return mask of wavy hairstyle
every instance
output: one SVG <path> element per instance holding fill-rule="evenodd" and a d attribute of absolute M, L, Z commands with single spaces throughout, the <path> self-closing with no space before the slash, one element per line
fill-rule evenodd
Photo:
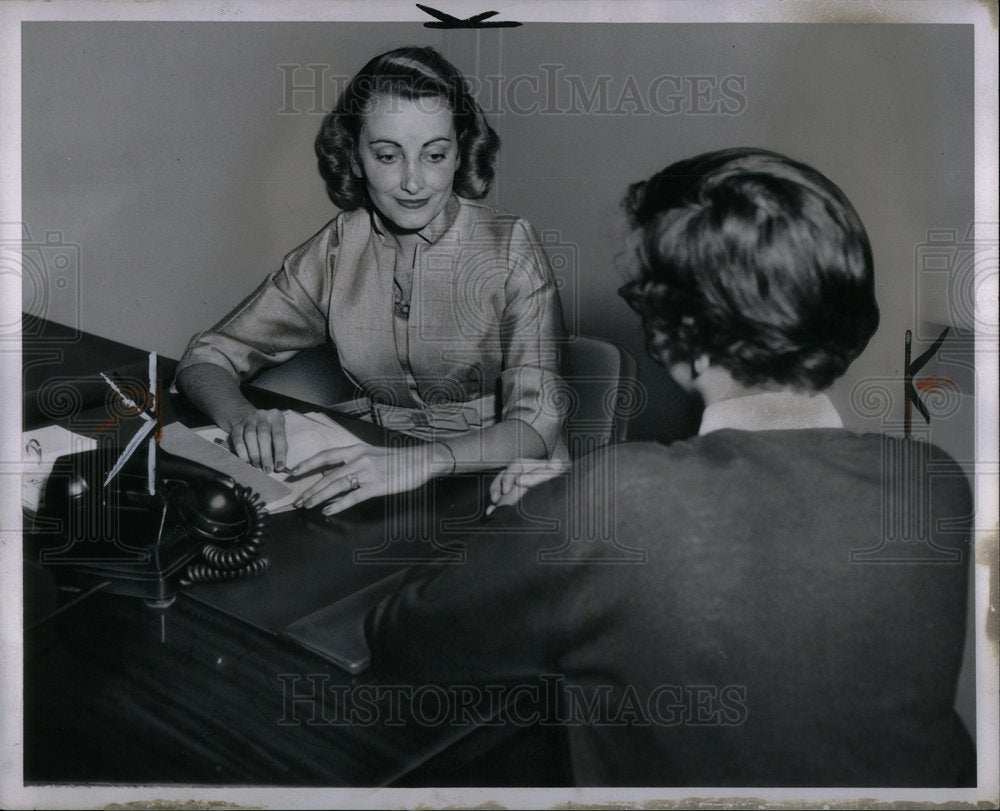
<path fill-rule="evenodd" d="M 649 354 L 662 363 L 688 362 L 705 355 L 747 387 L 769 383 L 821 391 L 842 375 L 867 344 L 879 324 L 870 241 L 858 214 L 841 190 L 818 171 L 779 154 L 758 149 L 738 148 L 708 153 L 674 163 L 656 175 L 629 187 L 624 204 L 636 242 L 639 273 L 618 292 L 642 317 Z"/>
<path fill-rule="evenodd" d="M 388 96 L 408 100 L 436 97 L 444 98 L 452 111 L 461 161 L 453 183 L 455 193 L 469 199 L 481 199 L 487 194 L 494 176 L 494 164 L 501 140 L 487 122 L 483 110 L 472 95 L 464 76 L 434 48 L 409 46 L 389 51 L 372 59 L 351 79 L 334 108 L 325 118 L 316 139 L 315 146 L 320 173 L 325 180 L 329 197 L 338 208 L 348 211 L 371 206 L 364 179 L 356 177 L 352 171 L 352 160 L 357 162 L 357 146 L 364 115 L 377 97 Z"/>

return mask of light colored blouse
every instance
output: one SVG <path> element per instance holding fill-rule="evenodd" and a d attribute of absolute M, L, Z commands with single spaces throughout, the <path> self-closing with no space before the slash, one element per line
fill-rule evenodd
<path fill-rule="evenodd" d="M 558 446 L 564 416 L 560 394 L 559 351 L 565 336 L 559 296 L 551 268 L 532 228 L 523 220 L 453 195 L 442 211 L 421 231 L 414 257 L 397 257 L 396 244 L 373 211 L 342 212 L 314 236 L 286 256 L 282 266 L 212 329 L 193 336 L 177 369 L 200 363 L 216 364 L 242 380 L 269 366 L 285 362 L 301 350 L 333 340 L 343 369 L 377 406 L 417 409 L 430 414 L 447 404 L 473 403 L 485 426 L 493 421 L 494 395 L 500 396 L 499 418 L 527 423 L 541 437 L 550 456 Z M 411 271 L 408 315 L 394 304 L 394 271 Z"/>

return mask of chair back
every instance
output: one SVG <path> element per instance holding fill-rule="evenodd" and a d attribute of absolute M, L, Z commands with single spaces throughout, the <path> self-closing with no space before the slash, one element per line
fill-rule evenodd
<path fill-rule="evenodd" d="M 329 343 L 303 350 L 286 362 L 262 371 L 251 381 L 254 387 L 294 398 L 323 407 L 327 407 L 357 397 L 356 389 L 341 368 L 335 348 Z"/>
<path fill-rule="evenodd" d="M 577 458 L 609 443 L 627 440 L 629 421 L 641 406 L 640 391 L 636 379 L 636 362 L 630 354 L 613 343 L 600 338 L 578 335 L 569 339 L 563 352 L 562 376 L 568 387 L 568 408 L 566 432 L 571 457 Z"/>

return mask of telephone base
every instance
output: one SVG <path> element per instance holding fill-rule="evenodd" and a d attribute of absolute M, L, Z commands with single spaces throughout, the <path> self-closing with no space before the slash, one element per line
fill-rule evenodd
<path fill-rule="evenodd" d="M 100 586 L 105 592 L 152 601 L 166 601 L 191 582 L 240 579 L 260 574 L 267 570 L 267 558 L 259 554 L 266 535 L 266 516 L 259 496 L 212 470 L 162 451 L 158 454 L 154 492 L 150 493 L 145 460 L 138 454 L 108 482 L 107 472 L 118 457 L 110 450 L 102 448 L 59 457 L 45 485 L 43 499 L 32 521 L 32 532 L 25 535 L 25 559 L 50 569 L 56 586 L 89 590 Z"/>

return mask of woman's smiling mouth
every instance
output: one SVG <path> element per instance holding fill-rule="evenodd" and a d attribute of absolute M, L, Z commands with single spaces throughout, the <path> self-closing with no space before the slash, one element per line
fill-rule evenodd
<path fill-rule="evenodd" d="M 408 209 L 418 209 L 424 206 L 428 202 L 429 198 L 424 198 L 417 200 L 407 200 L 396 198 L 396 202 L 401 206 Z"/>

